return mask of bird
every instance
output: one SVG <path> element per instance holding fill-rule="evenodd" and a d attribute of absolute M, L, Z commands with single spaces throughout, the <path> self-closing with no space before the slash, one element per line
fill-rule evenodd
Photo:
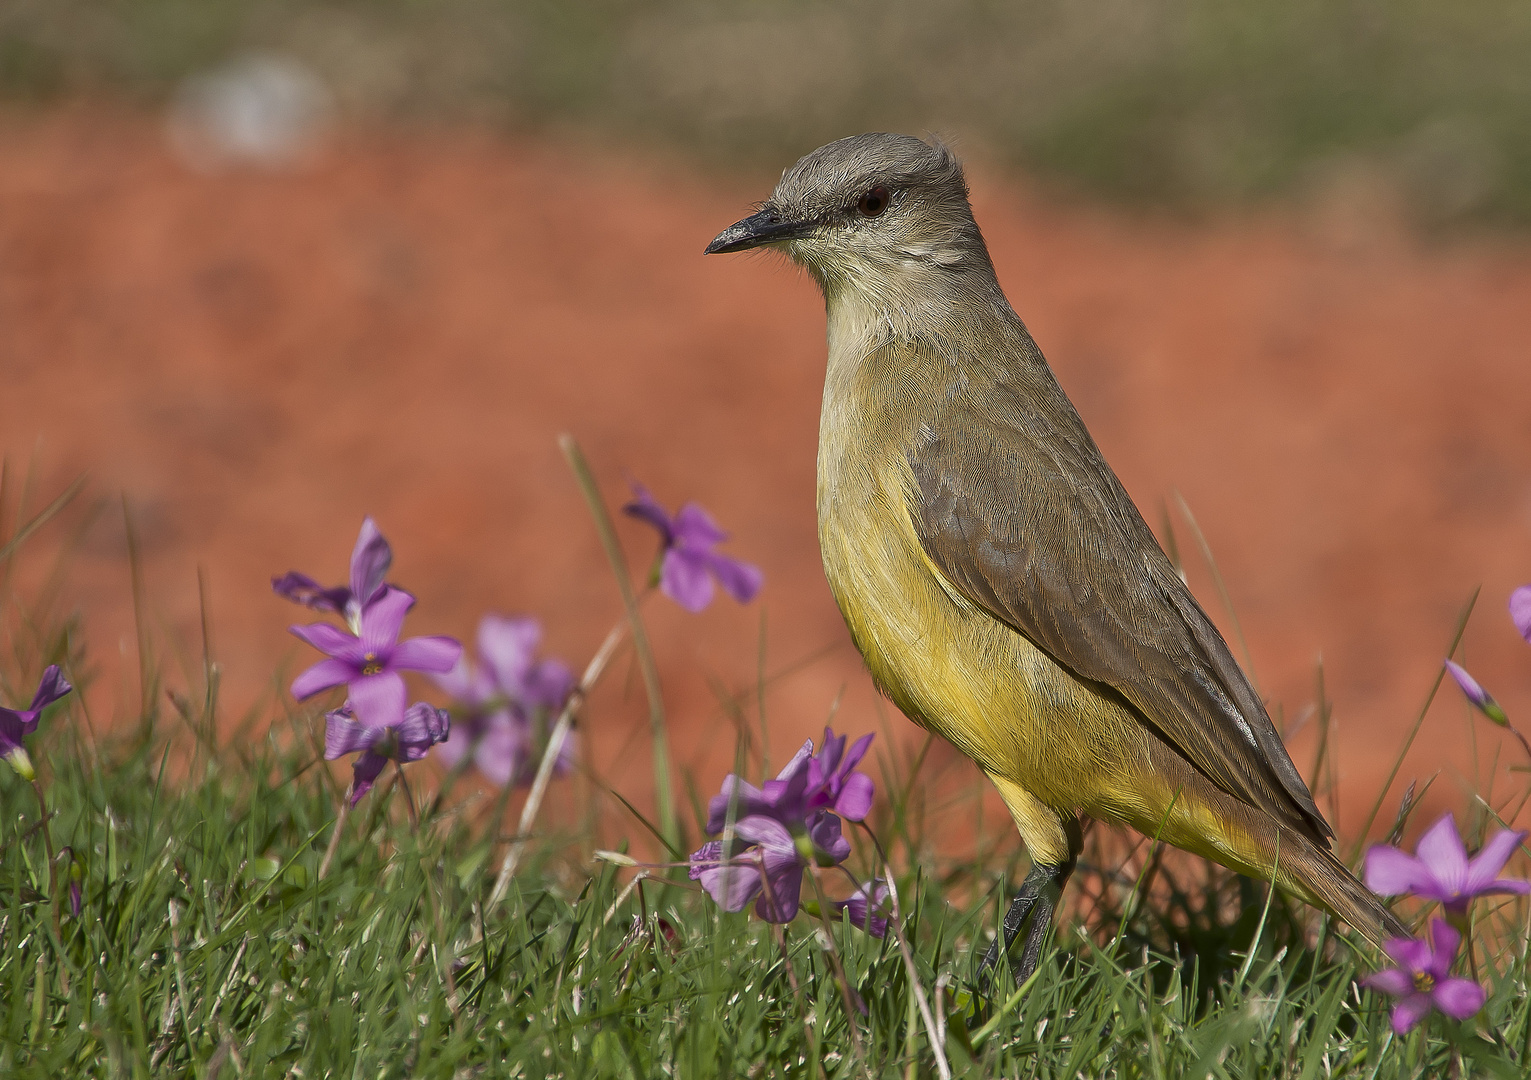
<path fill-rule="evenodd" d="M 1082 851 L 1084 818 L 1126 827 L 1277 886 L 1344 921 L 1375 949 L 1409 933 L 1333 852 L 1333 836 L 1254 687 L 1150 530 L 1002 290 L 972 209 L 962 163 L 942 140 L 871 132 L 822 145 L 785 170 L 768 200 L 706 245 L 706 254 L 772 249 L 808 270 L 826 301 L 827 358 L 817 457 L 817 530 L 827 582 L 876 687 L 916 724 L 942 737 L 977 764 L 1007 804 L 1032 864 L 979 968 L 984 986 L 1002 954 L 1019 985 L 1036 970 L 1056 905 Z M 1009 955 L 1023 925 L 1028 929 L 1019 957 Z"/>

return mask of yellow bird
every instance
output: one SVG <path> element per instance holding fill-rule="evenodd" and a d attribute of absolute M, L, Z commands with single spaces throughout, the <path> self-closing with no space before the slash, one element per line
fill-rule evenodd
<path fill-rule="evenodd" d="M 1003 922 L 1005 953 L 1029 915 L 1032 922 L 1014 974 L 1022 981 L 1035 969 L 1054 907 L 1081 850 L 1080 813 L 1139 831 L 1276 885 L 1344 920 L 1376 947 L 1407 930 L 1335 857 L 1327 825 L 1252 686 L 1219 633 L 1173 568 L 1001 290 L 971 209 L 961 165 L 947 148 L 907 136 L 869 133 L 822 146 L 789 168 L 762 209 L 725 230 L 705 249 L 709 254 L 772 247 L 806 268 L 824 292 L 828 356 L 818 452 L 817 511 L 823 562 L 832 592 L 876 684 L 914 722 L 948 740 L 984 770 L 1006 802 L 1034 864 Z M 998 961 L 998 940 L 982 966 Z"/>

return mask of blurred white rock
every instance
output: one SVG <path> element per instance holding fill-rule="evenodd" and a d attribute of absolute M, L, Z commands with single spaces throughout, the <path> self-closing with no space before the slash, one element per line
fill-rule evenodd
<path fill-rule="evenodd" d="M 334 97 L 322 79 L 308 67 L 289 55 L 263 52 L 242 54 L 211 70 L 186 78 L 170 105 L 166 128 L 173 151 L 188 167 L 210 173 L 237 167 L 279 171 L 301 167 L 314 159 L 330 128 L 334 110 Z"/>

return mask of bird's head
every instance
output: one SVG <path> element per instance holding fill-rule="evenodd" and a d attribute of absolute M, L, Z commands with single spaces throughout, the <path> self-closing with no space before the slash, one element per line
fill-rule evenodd
<path fill-rule="evenodd" d="M 960 162 L 945 146 L 898 134 L 870 133 L 839 140 L 814 150 L 785 172 L 772 195 L 757 212 L 726 229 L 705 248 L 708 254 L 767 247 L 782 251 L 811 272 L 831 302 L 846 291 L 870 298 L 904 291 L 901 286 L 978 272 L 993 274 L 987 253 L 972 215 Z"/>

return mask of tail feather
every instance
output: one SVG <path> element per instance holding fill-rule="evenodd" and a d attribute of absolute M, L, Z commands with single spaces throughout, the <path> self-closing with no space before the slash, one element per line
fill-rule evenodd
<path fill-rule="evenodd" d="M 1308 900 L 1347 924 L 1380 952 L 1389 939 L 1412 936 L 1408 928 L 1385 906 L 1380 898 L 1355 877 L 1332 852 L 1303 839 L 1297 845 L 1289 861 L 1286 852 L 1282 853 L 1280 873 L 1284 883 Z"/>

